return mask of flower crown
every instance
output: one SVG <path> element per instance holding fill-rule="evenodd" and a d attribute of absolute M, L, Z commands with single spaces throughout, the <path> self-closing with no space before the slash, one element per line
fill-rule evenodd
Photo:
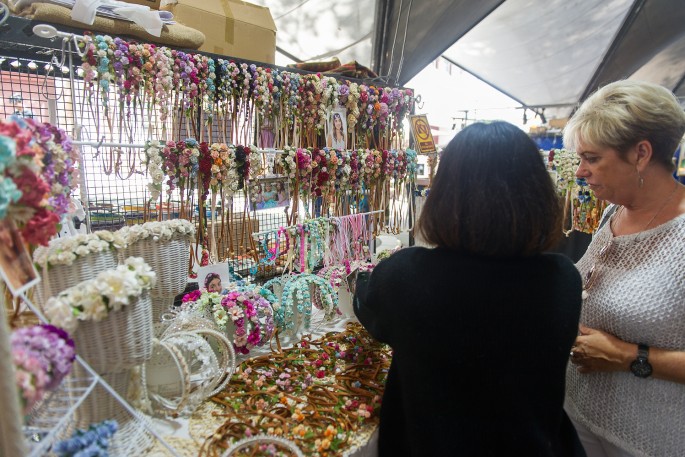
<path fill-rule="evenodd" d="M 183 219 L 173 219 L 165 221 L 155 221 L 129 226 L 125 226 L 118 231 L 127 245 L 152 237 L 154 241 L 167 241 L 178 235 L 185 235 L 194 240 L 195 232 L 195 225 L 190 221 Z"/>
<path fill-rule="evenodd" d="M 93 279 L 82 282 L 61 292 L 56 297 L 50 297 L 45 304 L 45 315 L 53 325 L 59 326 L 72 333 L 78 328 L 79 321 L 100 321 L 108 316 L 109 312 L 121 310 L 123 306 L 129 305 L 131 301 L 153 287 L 156 281 L 156 274 L 141 257 L 129 257 L 124 263 L 119 265 L 113 270 L 107 270 L 100 273 Z"/>
<path fill-rule="evenodd" d="M 273 312 L 271 305 L 268 300 L 255 291 L 231 291 L 220 301 L 224 311 L 219 310 L 215 311 L 215 320 L 218 312 L 221 318 L 225 312 L 234 324 L 235 330 L 233 341 L 235 350 L 243 354 L 248 354 L 251 348 L 265 344 L 271 337 L 274 329 Z"/>
<path fill-rule="evenodd" d="M 120 249 L 125 247 L 126 243 L 124 238 L 119 232 L 112 232 L 105 230 L 101 230 L 86 234 L 79 234 L 71 237 L 57 238 L 50 241 L 47 247 L 40 246 L 34 251 L 33 258 L 35 264 L 40 268 L 49 267 L 57 265 L 70 265 L 78 258 L 87 256 L 92 253 L 102 252 L 112 249 Z"/>

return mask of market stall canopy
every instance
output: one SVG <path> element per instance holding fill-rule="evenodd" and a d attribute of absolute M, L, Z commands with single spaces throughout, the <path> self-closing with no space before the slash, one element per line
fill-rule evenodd
<path fill-rule="evenodd" d="M 519 102 L 550 118 L 565 118 L 581 100 L 598 87 L 612 81 L 625 78 L 649 80 L 667 86 L 685 101 L 685 0 L 679 0 L 313 0 L 251 0 L 255 3 L 269 7 L 277 25 L 277 49 L 293 60 L 308 61 L 338 57 L 341 62 L 356 61 L 373 69 L 385 84 L 403 86 L 436 58 L 442 56 Z"/>

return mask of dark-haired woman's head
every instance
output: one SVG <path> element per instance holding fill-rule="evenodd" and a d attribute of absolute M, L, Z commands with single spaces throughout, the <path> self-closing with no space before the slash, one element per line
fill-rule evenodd
<path fill-rule="evenodd" d="M 204 282 L 205 288 L 208 292 L 221 292 L 222 288 L 220 275 L 217 273 L 208 273 L 206 277 Z"/>
<path fill-rule="evenodd" d="M 455 136 L 442 153 L 438 168 L 418 223 L 418 229 L 429 244 L 474 254 L 501 257 L 533 255 L 554 247 L 561 234 L 561 208 L 554 184 L 544 164 L 536 144 L 525 132 L 513 125 L 502 121 L 487 123 L 476 123 L 465 128 Z"/>

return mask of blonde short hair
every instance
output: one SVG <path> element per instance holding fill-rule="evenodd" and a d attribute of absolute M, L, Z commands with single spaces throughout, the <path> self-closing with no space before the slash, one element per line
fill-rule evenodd
<path fill-rule="evenodd" d="M 622 155 L 638 142 L 647 140 L 651 143 L 653 151 L 653 160 L 670 170 L 674 169 L 673 156 L 685 133 L 685 112 L 672 92 L 660 85 L 641 81 L 621 80 L 602 87 L 585 100 L 571 118 L 564 129 L 563 140 L 565 149 L 576 151 L 581 143 L 590 147 L 609 147 L 615 149 Z"/>

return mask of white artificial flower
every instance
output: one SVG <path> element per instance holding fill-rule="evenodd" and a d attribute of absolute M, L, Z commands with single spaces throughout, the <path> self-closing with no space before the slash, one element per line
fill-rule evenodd
<path fill-rule="evenodd" d="M 73 252 L 76 256 L 85 256 L 89 254 L 91 252 L 88 246 L 84 245 L 81 245 L 77 247 L 76 248 Z M 64 253 L 67 254 L 72 254 L 70 253 Z"/>
<path fill-rule="evenodd" d="M 72 334 L 78 325 L 78 321 L 74 315 L 72 307 L 70 303 L 56 297 L 50 297 L 45 304 L 44 309 L 45 314 L 51 324 L 62 328 Z"/>
<path fill-rule="evenodd" d="M 120 310 L 122 306 L 130 304 L 130 296 L 138 296 L 142 291 L 142 287 L 138 281 L 136 274 L 125 266 L 121 266 L 124 268 L 118 268 L 114 272 L 108 271 L 101 273 L 97 276 L 97 287 L 101 294 L 109 299 L 108 305 L 112 310 L 116 311 Z"/>
<path fill-rule="evenodd" d="M 102 241 L 109 242 L 111 243 L 114 239 L 114 235 L 110 231 L 104 230 L 100 230 L 92 233 L 96 234 Z"/>

